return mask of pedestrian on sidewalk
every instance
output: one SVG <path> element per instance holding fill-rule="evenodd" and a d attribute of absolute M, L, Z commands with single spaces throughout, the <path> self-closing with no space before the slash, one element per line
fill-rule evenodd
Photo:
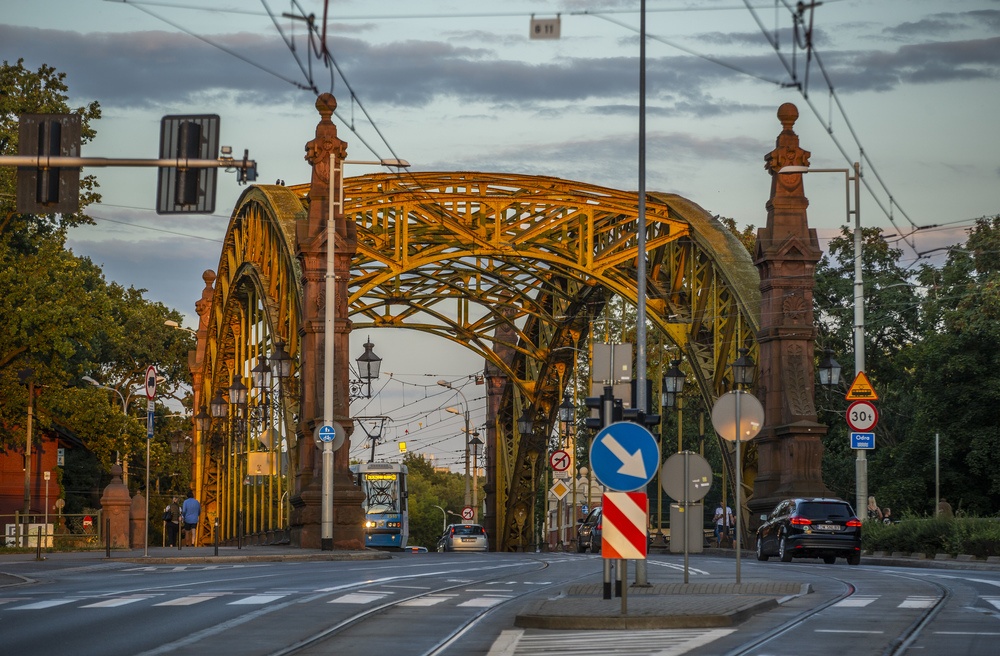
<path fill-rule="evenodd" d="M 166 546 L 171 547 L 176 547 L 178 538 L 181 513 L 178 496 L 173 496 L 171 500 L 165 508 L 164 515 L 166 539 Z"/>
<path fill-rule="evenodd" d="M 720 504 L 716 509 L 713 520 L 715 523 L 715 534 L 717 547 L 721 547 L 724 541 L 728 544 L 731 538 L 730 531 L 735 522 L 732 509 L 728 505 L 724 507 Z"/>
<path fill-rule="evenodd" d="M 881 522 L 883 518 L 882 512 L 877 503 L 876 499 L 873 495 L 868 497 L 867 512 L 867 517 L 869 520 L 873 520 Z"/>
<path fill-rule="evenodd" d="M 184 528 L 188 535 L 189 546 L 196 546 L 196 531 L 199 519 L 201 507 L 200 503 L 194 497 L 193 491 L 189 490 L 187 493 L 187 497 L 184 501 L 181 507 L 181 513 L 184 523 Z"/>

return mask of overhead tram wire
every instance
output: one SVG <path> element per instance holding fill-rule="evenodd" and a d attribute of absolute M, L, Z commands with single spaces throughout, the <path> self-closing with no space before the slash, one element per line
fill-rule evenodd
<path fill-rule="evenodd" d="M 859 151 L 858 160 L 863 161 L 881 187 L 883 193 L 888 197 L 889 205 L 888 210 L 867 179 L 861 178 L 872 199 L 901 236 L 901 239 L 919 256 L 914 240 L 907 238 L 896 222 L 891 208 L 896 207 L 915 231 L 924 229 L 930 226 L 919 226 L 898 203 L 865 150 L 857 133 L 852 124 L 824 65 L 820 54 L 813 45 L 811 38 L 812 23 L 806 35 L 806 47 L 808 54 L 806 62 L 805 80 L 806 84 L 799 83 L 791 85 L 798 89 L 802 97 L 816 118 L 825 129 L 836 147 L 848 163 L 854 161 L 833 133 L 832 120 L 824 121 L 821 113 L 809 97 L 808 80 L 808 65 L 814 58 L 826 84 L 827 90 Z M 754 18 L 765 37 L 772 46 L 780 60 L 788 69 L 788 64 L 781 52 L 776 38 L 772 39 L 748 0 L 744 0 L 744 4 Z M 788 0 L 780 0 L 793 18 L 793 25 L 797 25 L 800 15 L 798 7 L 792 7 Z M 790 70 L 793 80 L 797 80 L 797 72 L 794 66 Z M 806 8 L 813 10 L 816 5 L 812 5 Z"/>
<path fill-rule="evenodd" d="M 216 43 L 205 37 L 201 36 L 190 30 L 153 12 L 137 3 L 124 0 L 120 0 L 125 4 L 133 6 L 137 9 L 199 40 L 208 45 L 218 49 L 258 69 L 292 85 L 303 90 L 313 90 L 301 83 L 253 61 L 226 47 Z"/>

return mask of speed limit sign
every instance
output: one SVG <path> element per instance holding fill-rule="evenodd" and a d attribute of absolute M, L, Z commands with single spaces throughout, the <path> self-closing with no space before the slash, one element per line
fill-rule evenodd
<path fill-rule="evenodd" d="M 846 417 L 848 425 L 853 431 L 862 432 L 868 431 L 874 428 L 878 422 L 878 413 L 875 407 L 871 402 L 865 401 L 856 401 L 849 406 L 847 410 Z"/>

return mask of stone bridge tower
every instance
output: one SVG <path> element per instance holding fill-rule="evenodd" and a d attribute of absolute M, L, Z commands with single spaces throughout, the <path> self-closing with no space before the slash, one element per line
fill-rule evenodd
<path fill-rule="evenodd" d="M 765 167 L 771 176 L 766 226 L 758 231 L 754 262 L 760 274 L 761 305 L 759 334 L 760 372 L 758 392 L 765 409 L 765 425 L 757 439 L 759 464 L 752 497 L 748 504 L 753 514 L 751 526 L 757 525 L 756 514 L 769 511 L 782 499 L 794 496 L 827 496 L 831 494 L 823 482 L 821 468 L 823 449 L 822 438 L 827 432 L 826 426 L 818 423 L 814 400 L 814 352 L 813 293 L 815 268 L 822 255 L 815 230 L 808 227 L 807 214 L 808 200 L 803 193 L 802 174 L 778 174 L 781 168 L 787 166 L 808 166 L 810 153 L 799 147 L 799 140 L 792 128 L 799 114 L 795 105 L 787 103 L 780 106 L 777 115 L 783 127 L 774 150 L 765 156 Z"/>

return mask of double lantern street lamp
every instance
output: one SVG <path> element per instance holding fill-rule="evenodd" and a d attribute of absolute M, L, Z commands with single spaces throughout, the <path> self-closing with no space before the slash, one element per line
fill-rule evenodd
<path fill-rule="evenodd" d="M 575 528 L 577 520 L 577 503 L 576 486 L 577 482 L 576 463 L 576 451 L 574 437 L 572 430 L 575 424 L 576 416 L 576 408 L 571 399 L 569 394 L 564 394 L 564 398 L 558 409 L 558 419 L 563 429 L 565 438 L 564 448 L 570 452 L 570 473 L 572 477 L 572 505 L 570 530 L 574 532 L 570 542 L 575 545 Z M 563 532 L 562 519 L 564 514 L 559 500 L 557 504 L 559 543 L 563 542 Z"/>
<path fill-rule="evenodd" d="M 292 374 L 292 359 L 286 350 L 284 341 L 279 340 L 274 343 L 273 350 L 269 357 L 262 354 L 258 355 L 256 364 L 250 371 L 251 384 L 260 394 L 261 401 L 254 410 L 260 414 L 256 417 L 266 428 L 259 438 L 268 451 L 262 461 L 253 454 L 258 452 L 248 452 L 247 475 L 260 476 L 265 475 L 270 476 L 270 489 L 272 499 L 282 499 L 282 485 L 280 474 L 276 481 L 273 475 L 281 473 L 280 454 L 283 430 L 274 431 L 274 398 L 269 395 L 275 380 L 278 386 L 277 398 L 280 403 L 282 382 Z M 196 430 L 204 437 L 210 430 L 213 419 L 225 419 L 230 415 L 229 406 L 234 408 L 233 416 L 236 435 L 236 439 L 243 439 L 245 423 L 248 418 L 247 408 L 249 388 L 243 383 L 241 375 L 237 374 L 228 389 L 228 402 L 223 396 L 223 390 L 218 387 L 207 409 L 204 405 L 193 418 Z M 278 524 L 282 523 L 285 513 L 279 508 Z M 235 452 L 242 453 L 244 445 L 239 445 Z"/>

